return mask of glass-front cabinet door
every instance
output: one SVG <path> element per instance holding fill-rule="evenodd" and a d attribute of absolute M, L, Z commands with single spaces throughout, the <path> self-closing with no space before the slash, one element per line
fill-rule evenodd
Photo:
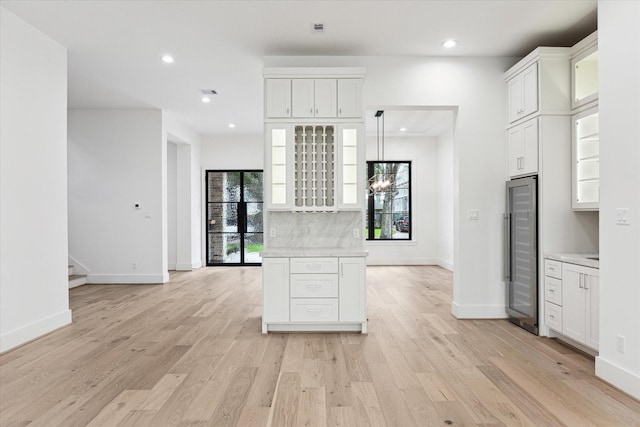
<path fill-rule="evenodd" d="M 207 216 L 206 220 L 207 238 L 207 265 L 259 265 L 261 261 L 261 253 L 263 249 L 263 171 L 206 171 L 206 184 Z"/>

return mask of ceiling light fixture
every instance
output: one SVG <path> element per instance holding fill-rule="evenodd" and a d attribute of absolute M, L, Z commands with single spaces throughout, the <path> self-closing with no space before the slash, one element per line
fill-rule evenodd
<path fill-rule="evenodd" d="M 174 62 L 174 58 L 172 56 L 168 55 L 163 55 L 161 59 L 162 59 L 162 61 L 169 64 Z"/>
<path fill-rule="evenodd" d="M 324 32 L 324 23 L 312 23 L 312 31 L 316 33 L 320 33 Z"/>
<path fill-rule="evenodd" d="M 205 96 L 204 95 L 201 99 L 202 102 L 205 103 L 210 103 L 211 101 L 211 99 L 209 97 Z"/>
<path fill-rule="evenodd" d="M 406 128 L 402 127 L 401 129 L 400 127 L 400 132 L 406 132 Z"/>
<path fill-rule="evenodd" d="M 442 43 L 442 46 L 446 48 L 452 48 L 456 46 L 458 41 L 451 39 Z"/>
<path fill-rule="evenodd" d="M 230 128 L 234 128 L 237 126 L 233 123 L 229 123 L 228 127 Z"/>

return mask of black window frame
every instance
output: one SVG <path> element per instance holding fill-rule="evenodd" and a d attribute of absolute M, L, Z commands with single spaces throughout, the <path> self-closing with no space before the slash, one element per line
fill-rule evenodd
<path fill-rule="evenodd" d="M 367 200 L 366 217 L 367 230 L 366 241 L 371 242 L 381 241 L 406 242 L 413 240 L 413 233 L 412 196 L 411 184 L 412 180 L 412 162 L 409 160 L 388 161 L 382 160 L 374 160 L 372 161 L 367 161 L 367 180 L 369 187 L 369 192 Z M 375 174 L 375 164 L 406 164 L 408 169 L 408 180 L 407 185 L 408 195 L 407 212 L 405 216 L 409 216 L 408 238 L 375 238 L 375 226 L 376 221 L 375 202 L 375 193 L 371 189 L 372 179 Z M 370 227 L 372 223 L 374 226 Z"/>

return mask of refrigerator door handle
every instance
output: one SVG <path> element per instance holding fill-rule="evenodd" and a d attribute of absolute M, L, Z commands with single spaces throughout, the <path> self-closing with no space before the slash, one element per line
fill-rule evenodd
<path fill-rule="evenodd" d="M 506 212 L 503 216 L 504 220 L 504 246 L 504 280 L 509 281 L 511 277 L 511 261 L 510 257 L 511 251 L 510 245 L 511 239 L 511 214 L 506 214 Z"/>

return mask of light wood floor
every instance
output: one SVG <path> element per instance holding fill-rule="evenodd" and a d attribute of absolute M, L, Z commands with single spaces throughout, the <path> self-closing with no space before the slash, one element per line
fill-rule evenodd
<path fill-rule="evenodd" d="M 594 377 L 594 360 L 552 340 L 536 337 L 504 321 L 458 321 L 450 315 L 452 274 L 438 267 L 368 267 L 369 334 L 261 334 L 261 272 L 260 268 L 211 268 L 173 274 L 167 285 L 86 285 L 70 290 L 74 324 L 0 356 L 0 426 L 205 426 L 210 425 L 271 426 L 341 425 L 345 426 L 530 425 L 605 426 L 640 425 L 640 403 Z"/>

